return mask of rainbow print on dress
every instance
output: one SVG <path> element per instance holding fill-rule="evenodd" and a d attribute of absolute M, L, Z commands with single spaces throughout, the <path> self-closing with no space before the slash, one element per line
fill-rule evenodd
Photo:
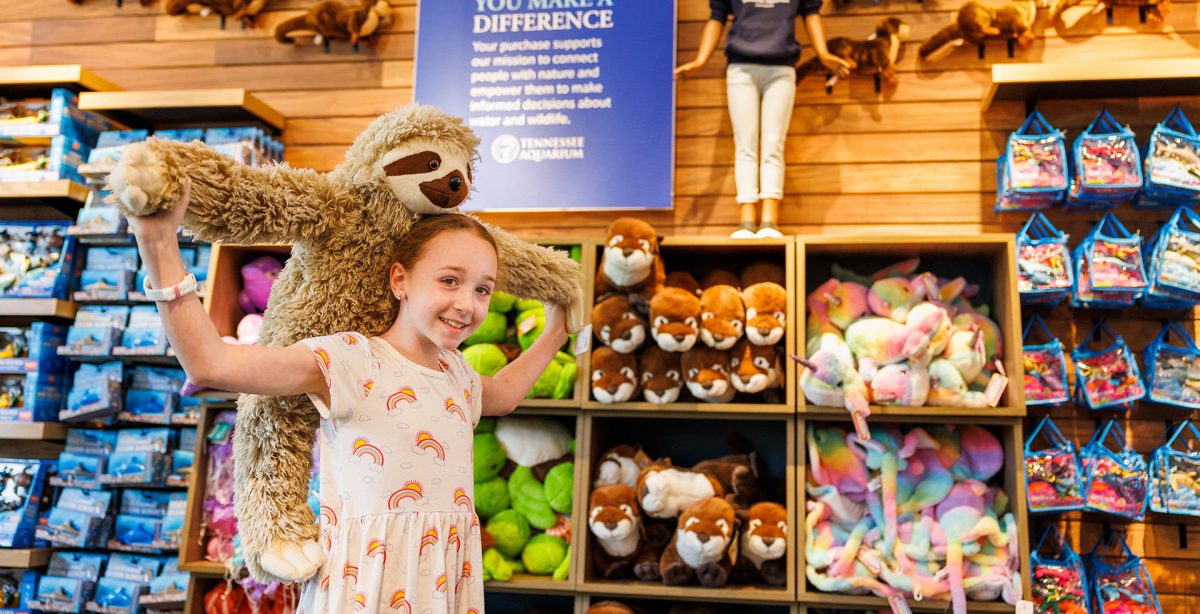
<path fill-rule="evenodd" d="M 407 613 L 411 612 L 411 604 L 406 598 L 406 593 L 404 589 L 399 589 L 392 594 L 389 605 L 393 609 Z"/>
<path fill-rule="evenodd" d="M 384 455 L 382 451 L 364 438 L 358 438 L 353 442 L 352 455 L 359 458 L 365 458 L 373 464 L 382 467 L 384 464 Z"/>
<path fill-rule="evenodd" d="M 445 450 L 441 443 L 428 431 L 420 431 L 416 436 L 415 440 L 414 451 L 420 453 L 432 452 L 434 456 L 434 462 L 439 465 L 444 464 L 446 455 Z"/>
<path fill-rule="evenodd" d="M 404 501 L 420 501 L 423 497 L 423 487 L 421 483 L 416 481 L 407 481 L 402 488 L 396 490 L 389 496 L 388 503 L 389 510 L 393 510 L 401 506 Z"/>

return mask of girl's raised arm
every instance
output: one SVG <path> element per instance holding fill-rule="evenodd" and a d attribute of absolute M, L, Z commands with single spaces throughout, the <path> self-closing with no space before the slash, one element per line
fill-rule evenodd
<path fill-rule="evenodd" d="M 276 396 L 316 393 L 328 395 L 324 377 L 312 353 L 306 346 L 295 344 L 287 347 L 239 346 L 224 342 L 194 292 L 173 299 L 156 302 L 167 336 L 189 378 L 198 385 L 234 392 Z M 147 272 L 148 285 L 153 289 L 168 290 L 183 281 L 188 273 L 182 262 L 176 233 L 187 207 L 191 184 L 185 184 L 180 202 L 169 209 L 150 216 L 128 218 Z"/>

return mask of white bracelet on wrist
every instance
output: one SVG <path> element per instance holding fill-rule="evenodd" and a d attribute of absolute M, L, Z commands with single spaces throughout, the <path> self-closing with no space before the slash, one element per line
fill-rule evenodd
<path fill-rule="evenodd" d="M 160 289 L 151 289 L 148 277 L 143 283 L 143 292 L 150 299 L 155 302 L 171 302 L 197 290 L 197 280 L 193 273 L 188 273 L 180 282 L 172 286 Z"/>

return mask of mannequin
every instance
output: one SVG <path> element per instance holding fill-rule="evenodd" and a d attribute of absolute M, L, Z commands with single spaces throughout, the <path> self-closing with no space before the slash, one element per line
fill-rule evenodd
<path fill-rule="evenodd" d="M 829 71 L 843 78 L 849 75 L 850 64 L 828 52 L 819 12 L 822 0 L 710 0 L 710 18 L 705 24 L 696 58 L 678 67 L 674 73 L 679 78 L 706 65 L 716 48 L 729 15 L 734 16 L 725 50 L 728 61 L 726 75 L 728 105 L 734 133 L 736 200 L 740 208 L 740 224 L 731 236 L 735 238 L 777 238 L 783 236 L 777 227 L 784 177 L 784 146 L 794 101 L 796 78 L 795 68 L 799 64 L 800 46 L 795 37 L 795 17 L 802 16 L 809 39 L 821 62 Z"/>

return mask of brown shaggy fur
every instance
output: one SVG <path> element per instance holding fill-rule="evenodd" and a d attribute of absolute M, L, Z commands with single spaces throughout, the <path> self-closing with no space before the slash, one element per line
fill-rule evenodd
<path fill-rule="evenodd" d="M 179 199 L 185 179 L 191 180 L 191 201 L 183 223 L 202 240 L 237 244 L 292 243 L 292 256 L 275 281 L 261 332 L 262 345 L 286 346 L 306 338 L 354 330 L 369 336 L 383 333 L 393 322 L 396 304 L 387 281 L 396 246 L 419 215 L 412 211 L 419 207 L 441 213 L 460 214 L 458 207 L 438 210 L 428 203 L 402 202 L 382 170 L 382 157 L 394 149 L 415 147 L 438 152 L 448 161 L 440 172 L 450 171 L 450 160 L 474 160 L 478 139 L 462 121 L 430 107 L 413 105 L 380 116 L 359 135 L 347 151 L 344 162 L 329 174 L 280 166 L 252 167 L 241 165 L 198 142 L 182 143 L 153 139 L 128 147 L 109 181 L 125 215 L 149 215 L 169 207 Z M 248 568 L 260 582 L 272 579 L 260 567 L 260 556 L 274 540 L 301 543 L 316 539 L 318 527 L 306 501 L 317 412 L 306 396 L 274 397 L 241 394 L 234 441 L 235 472 L 235 510 Z M 494 227 L 491 231 L 499 247 L 498 285 L 515 295 L 567 305 L 568 323 L 577 331 L 584 320 L 578 266 L 564 253 L 526 243 Z"/>

